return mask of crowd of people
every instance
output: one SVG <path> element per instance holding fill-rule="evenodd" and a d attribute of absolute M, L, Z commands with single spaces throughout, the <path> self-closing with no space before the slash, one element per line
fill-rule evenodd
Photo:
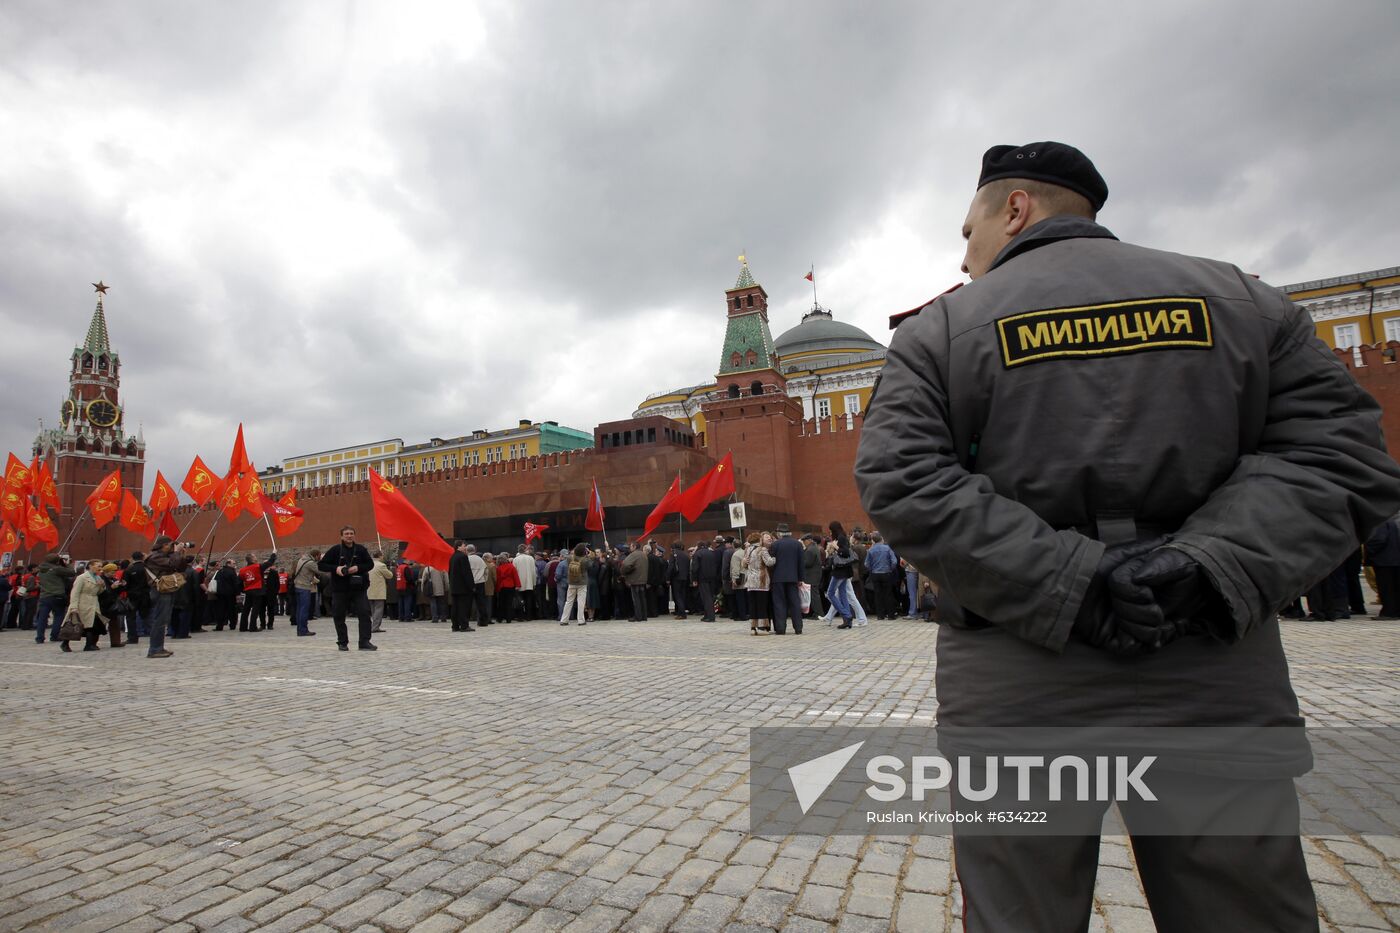
<path fill-rule="evenodd" d="M 207 560 L 187 545 L 159 536 L 150 550 L 116 560 L 70 561 L 66 555 L 51 554 L 38 564 L 16 566 L 0 580 L 0 617 L 5 628 L 33 631 L 36 643 L 57 642 L 65 652 L 80 640 L 84 651 L 96 651 L 104 635 L 113 649 L 147 641 L 149 658 L 171 658 L 165 639 L 181 640 L 206 631 L 250 633 L 272 630 L 280 617 L 291 621 L 299 637 L 315 636 L 310 623 L 326 616 L 336 621 L 339 647 L 348 648 L 347 615 L 364 615 L 359 648 L 373 650 L 372 635 L 383 631 L 384 619 L 451 624 L 452 631 L 469 632 L 488 625 L 545 619 L 582 625 L 601 620 L 643 621 L 663 616 L 748 622 L 753 635 L 801 633 L 804 620 L 819 619 L 844 630 L 900 615 L 931 620 L 937 594 L 931 581 L 897 558 L 877 533 L 847 532 L 835 521 L 827 534 L 792 537 L 786 525 L 741 537 L 723 534 L 689 545 L 651 540 L 628 547 L 579 545 L 558 551 L 519 545 L 514 553 L 481 553 L 469 542 L 456 541 L 448 571 L 406 560 L 387 560 L 381 550 L 355 545 L 353 528 L 343 529 L 340 545 L 286 559 L 277 553 Z"/>
<path fill-rule="evenodd" d="M 448 571 L 406 560 L 387 561 L 381 549 L 367 550 L 342 588 L 336 586 L 341 552 L 354 538 L 353 528 L 342 532 L 342 544 L 284 560 L 276 553 L 206 561 L 167 538 L 157 538 L 152 550 L 118 560 L 71 561 L 58 553 L 0 576 L 0 617 L 4 628 L 33 631 L 37 643 L 56 642 L 64 652 L 81 640 L 84 651 L 96 651 L 104 634 L 114 649 L 148 640 L 148 657 L 171 657 L 165 639 L 186 639 L 203 631 L 251 633 L 272 630 L 278 618 L 289 619 L 300 637 L 314 636 L 310 622 L 338 616 L 338 644 L 347 648 L 346 615 L 355 613 L 362 594 L 367 625 L 359 647 L 373 651 L 371 635 L 382 632 L 384 620 L 450 623 L 452 631 L 469 632 L 488 625 L 540 619 L 580 625 L 600 620 L 644 621 L 659 618 L 748 621 L 752 635 L 801 633 L 804 621 L 817 620 L 844 630 L 899 616 L 933 621 L 938 590 L 932 581 L 896 555 L 878 532 L 847 531 L 833 521 L 825 534 L 808 533 L 794 539 L 785 525 L 743 536 L 722 535 L 690 545 L 650 540 L 633 547 L 594 547 L 584 543 L 558 551 L 519 545 L 514 553 L 479 553 L 475 545 L 457 540 Z M 1367 612 L 1361 585 L 1362 551 L 1281 612 L 1284 617 L 1329 621 Z M 1400 526 L 1393 520 L 1379 527 L 1364 553 L 1382 603 L 1378 619 L 1400 619 Z M 342 612 L 336 613 L 336 590 L 347 594 Z"/>

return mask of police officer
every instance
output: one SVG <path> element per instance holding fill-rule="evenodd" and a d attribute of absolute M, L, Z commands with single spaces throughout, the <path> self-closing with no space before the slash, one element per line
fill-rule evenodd
<path fill-rule="evenodd" d="M 963 229 L 970 282 L 901 317 L 862 432 L 855 473 L 865 510 L 897 550 L 941 586 L 937 651 L 939 726 L 1301 726 L 1275 616 L 1277 609 L 1336 567 L 1400 502 L 1400 470 L 1384 451 L 1377 406 L 1314 335 L 1310 317 L 1279 292 L 1227 264 L 1128 245 L 1094 221 L 1108 187 L 1087 156 L 1068 145 L 1049 142 L 990 148 Z M 1272 836 L 1134 836 L 1134 850 L 1155 921 L 1160 930 L 1317 930 L 1316 907 L 1297 835 Z M 970 930 L 1083 930 L 1089 924 L 1099 837 L 958 836 L 954 846 Z M 1246 791 L 1297 821 L 1293 778 L 1307 768 L 1283 754 Z"/>

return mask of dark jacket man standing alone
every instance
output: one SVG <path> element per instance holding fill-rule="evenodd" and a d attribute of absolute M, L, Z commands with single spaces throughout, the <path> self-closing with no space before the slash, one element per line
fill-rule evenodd
<path fill-rule="evenodd" d="M 348 632 L 346 617 L 349 612 L 356 613 L 359 624 L 359 650 L 378 650 L 371 642 L 372 625 L 367 594 L 369 577 L 372 561 L 366 548 L 355 541 L 355 529 L 351 526 L 343 526 L 340 542 L 328 549 L 319 562 L 320 569 L 330 574 L 330 585 L 333 623 L 336 627 L 338 650 L 348 651 Z"/>

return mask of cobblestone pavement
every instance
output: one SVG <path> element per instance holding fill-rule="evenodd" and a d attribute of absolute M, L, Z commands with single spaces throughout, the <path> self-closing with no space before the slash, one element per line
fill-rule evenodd
<path fill-rule="evenodd" d="M 0 635 L 0 928 L 90 931 L 768 930 L 946 930 L 956 928 L 961 905 L 947 839 L 935 837 L 794 838 L 772 841 L 745 836 L 747 732 L 753 726 L 819 722 L 835 712 L 871 723 L 933 714 L 933 625 L 900 620 L 844 632 L 811 625 L 803 636 L 752 638 L 743 623 L 598 622 L 581 629 L 537 621 L 454 635 L 444 625 L 387 623 L 378 654 L 335 651 L 331 625 L 322 619 L 317 639 L 295 639 L 285 624 L 261 634 L 208 633 L 177 643 L 172 660 L 146 660 L 143 647 L 66 655 L 15 630 Z M 1362 621 L 1287 624 L 1285 637 L 1305 713 L 1318 722 L 1397 722 L 1400 625 Z M 1400 925 L 1400 840 L 1371 836 L 1306 840 L 1325 929 L 1390 929 Z M 1104 841 L 1093 929 L 1121 933 L 1153 929 L 1126 844 Z"/>

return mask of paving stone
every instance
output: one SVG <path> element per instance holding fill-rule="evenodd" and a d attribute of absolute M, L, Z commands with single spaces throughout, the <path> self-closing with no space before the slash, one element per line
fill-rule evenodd
<path fill-rule="evenodd" d="M 512 901 L 536 907 L 541 907 L 548 903 L 568 884 L 574 880 L 573 876 L 558 872 L 547 871 L 537 875 L 510 895 Z"/>
<path fill-rule="evenodd" d="M 703 894 L 691 901 L 689 908 L 676 920 L 672 928 L 677 933 L 710 933 L 714 930 L 722 928 L 740 905 L 739 898 L 712 893 Z"/>
<path fill-rule="evenodd" d="M 889 920 L 893 912 L 896 887 L 896 880 L 891 876 L 858 871 L 852 882 L 850 896 L 847 901 L 846 910 L 852 914 Z"/>
<path fill-rule="evenodd" d="M 940 933 L 946 929 L 945 918 L 946 899 L 937 895 L 916 893 L 904 893 L 900 899 L 895 928 L 900 933 L 931 933 L 936 930 Z"/>
<path fill-rule="evenodd" d="M 285 914 L 270 923 L 263 923 L 257 927 L 264 933 L 296 933 L 312 925 L 321 917 L 321 912 L 310 907 L 302 907 Z"/>
<path fill-rule="evenodd" d="M 462 928 L 464 922 L 448 913 L 438 913 L 424 920 L 413 927 L 408 933 L 458 933 Z"/>
<path fill-rule="evenodd" d="M 777 852 L 777 844 L 768 840 L 758 839 L 750 839 L 744 843 L 730 859 L 731 863 L 761 866 L 769 866 Z"/>
<path fill-rule="evenodd" d="M 611 886 L 609 882 L 597 878 L 581 877 L 569 881 L 549 903 L 551 907 L 579 914 L 601 899 Z"/>
<path fill-rule="evenodd" d="M 672 874 L 662 890 L 666 892 L 689 897 L 697 894 L 722 867 L 721 863 L 704 859 L 689 859 L 681 864 L 679 868 Z M 643 873 L 642 867 L 639 863 L 638 872 Z"/>
<path fill-rule="evenodd" d="M 1332 885 L 1313 885 L 1320 911 L 1333 923 L 1339 927 L 1357 927 L 1369 929 L 1386 929 L 1388 925 L 1383 913 L 1376 907 L 1365 900 L 1352 888 Z"/>
<path fill-rule="evenodd" d="M 451 895 L 441 891 L 422 889 L 392 907 L 375 918 L 375 923 L 388 933 L 402 933 L 437 911 L 453 900 Z"/>
<path fill-rule="evenodd" d="M 470 892 L 445 907 L 446 911 L 464 920 L 475 920 L 484 916 L 496 908 L 520 884 L 510 879 L 496 877 L 484 881 Z"/>
<path fill-rule="evenodd" d="M 600 904 L 595 904 L 562 928 L 567 933 L 608 933 L 619 928 L 629 917 L 629 911 Z"/>
<path fill-rule="evenodd" d="M 175 922 L 225 902 L 243 893 L 234 888 L 221 886 L 194 892 L 184 898 L 157 912 L 157 918 L 170 922 Z"/>
<path fill-rule="evenodd" d="M 1107 926 L 1114 933 L 1155 933 L 1157 928 L 1150 912 L 1146 907 L 1138 907 L 1118 905 L 1106 905 L 1104 910 Z"/>
<path fill-rule="evenodd" d="M 382 914 L 401 900 L 401 896 L 396 892 L 379 889 L 368 893 L 325 918 L 323 922 L 334 929 L 344 931 L 352 930 Z"/>
<path fill-rule="evenodd" d="M 686 908 L 686 900 L 676 895 L 666 895 L 662 894 L 649 899 L 632 917 L 625 925 L 623 929 L 632 933 L 660 933 L 669 929 L 672 922 Z"/>
<path fill-rule="evenodd" d="M 600 898 L 601 903 L 633 911 L 639 909 L 649 896 L 660 886 L 662 879 L 651 876 L 631 874 L 609 884 Z"/>
<path fill-rule="evenodd" d="M 795 899 L 795 895 L 778 890 L 760 890 L 754 892 L 744 899 L 737 916 L 738 920 L 760 926 L 774 928 L 780 926 L 790 906 Z"/>
<path fill-rule="evenodd" d="M 838 933 L 887 933 L 890 924 L 889 920 L 851 914 L 847 914 L 841 918 L 837 926 Z"/>
<path fill-rule="evenodd" d="M 837 920 L 841 914 L 841 902 L 845 893 L 844 889 L 809 884 L 804 889 L 795 909 L 798 914 L 821 920 L 832 921 Z"/>
<path fill-rule="evenodd" d="M 531 915 L 532 911 L 530 907 L 514 903 L 503 903 L 466 928 L 473 933 L 515 933 Z"/>

